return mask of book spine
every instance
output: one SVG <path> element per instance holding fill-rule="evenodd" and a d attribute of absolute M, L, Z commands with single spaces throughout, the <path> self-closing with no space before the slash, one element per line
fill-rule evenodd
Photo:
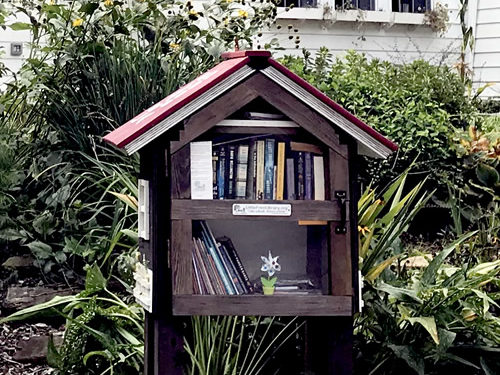
<path fill-rule="evenodd" d="M 285 167 L 285 142 L 278 142 L 277 166 L 276 181 L 276 200 L 284 200 L 284 189 Z"/>
<path fill-rule="evenodd" d="M 256 181 L 256 200 L 260 200 L 264 199 L 264 180 L 265 172 L 264 174 L 265 168 L 265 143 L 262 139 L 257 142 L 257 152 Z"/>
<path fill-rule="evenodd" d="M 240 282 L 239 278 L 238 278 L 236 270 L 229 257 L 225 248 L 222 244 L 218 242 L 218 247 L 220 251 L 222 258 L 224 262 L 227 267 L 228 273 L 232 281 L 236 291 L 237 296 L 238 295 L 245 294 L 245 291 L 242 284 Z"/>
<path fill-rule="evenodd" d="M 220 199 L 224 199 L 226 198 L 225 193 L 225 186 L 226 164 L 226 148 L 225 146 L 221 146 L 219 150 L 219 154 L 218 173 L 217 177 L 218 179 L 217 183 L 218 185 L 218 198 Z"/>
<path fill-rule="evenodd" d="M 227 268 L 222 258 L 212 233 L 205 221 L 201 221 L 202 229 L 202 235 L 204 236 L 204 240 L 212 257 L 213 258 L 219 274 L 224 284 L 227 294 L 232 295 L 237 294 L 233 283 L 228 273 Z"/>
<path fill-rule="evenodd" d="M 273 192 L 272 199 L 275 200 L 276 200 L 277 186 L 276 182 L 277 178 L 277 168 L 275 164 L 273 167 Z"/>
<path fill-rule="evenodd" d="M 198 244 L 203 261 L 207 269 L 207 274 L 212 286 L 213 286 L 214 294 L 221 295 L 227 294 L 225 290 L 223 282 L 218 273 L 213 259 L 203 241 L 201 238 L 197 238 Z"/>
<path fill-rule="evenodd" d="M 255 199 L 255 183 L 256 161 L 256 141 L 251 141 L 249 146 L 248 159 L 247 177 L 246 184 L 246 199 Z"/>
<path fill-rule="evenodd" d="M 314 168 L 314 200 L 325 200 L 325 186 L 324 165 L 324 161 L 322 156 L 314 156 L 313 160 Z"/>
<path fill-rule="evenodd" d="M 264 180 L 264 199 L 269 200 L 273 200 L 274 184 L 274 157 L 275 139 L 265 139 L 265 158 L 264 167 L 265 171 Z"/>
<path fill-rule="evenodd" d="M 211 159 L 212 155 L 212 141 L 205 141 L 201 142 L 190 142 L 190 173 L 191 199 L 213 199 L 213 178 L 212 163 Z"/>
<path fill-rule="evenodd" d="M 287 158 L 286 161 L 286 181 L 287 199 L 290 200 L 294 200 L 296 199 L 295 192 L 295 178 L 294 159 L 292 158 Z"/>
<path fill-rule="evenodd" d="M 253 293 L 254 289 L 252 283 L 251 283 L 247 273 L 239 256 L 230 238 L 225 237 L 219 240 L 225 247 L 228 251 L 230 257 L 234 263 L 246 287 L 248 293 Z"/>
<path fill-rule="evenodd" d="M 297 170 L 296 177 L 297 175 L 297 180 L 296 199 L 301 200 L 305 199 L 304 198 L 304 157 L 303 152 L 298 152 L 296 155 L 296 162 Z"/>
<path fill-rule="evenodd" d="M 231 144 L 228 148 L 229 152 L 228 167 L 228 172 L 227 174 L 228 178 L 226 179 L 227 183 L 227 199 L 233 199 L 235 196 L 235 191 L 236 163 L 236 146 Z"/>
<path fill-rule="evenodd" d="M 192 256 L 193 270 L 193 290 L 194 294 L 205 294 L 201 283 L 200 267 L 197 263 L 197 261 L 195 257 L 194 248 L 193 250 Z"/>
<path fill-rule="evenodd" d="M 305 155 L 305 168 L 304 166 L 305 172 L 305 195 L 304 199 L 308 200 L 312 200 L 313 198 L 313 174 L 312 157 L 310 152 L 306 152 Z"/>
<path fill-rule="evenodd" d="M 236 184 L 235 197 L 238 199 L 246 199 L 247 177 L 248 166 L 249 152 L 249 145 L 238 145 L 238 152 L 236 172 Z"/>
<path fill-rule="evenodd" d="M 215 282 L 212 281 L 209 274 L 209 269 L 207 260 L 205 260 L 202 254 L 204 250 L 200 245 L 198 238 L 193 238 L 193 246 L 194 244 L 193 251 L 194 257 L 199 267 L 201 279 L 202 279 L 206 290 L 206 294 L 216 294 L 215 287 Z"/>
<path fill-rule="evenodd" d="M 213 149 L 212 153 L 213 181 L 213 199 L 218 199 L 218 177 L 219 169 L 218 171 L 219 166 L 218 164 L 219 154 L 219 150 L 217 149 Z"/>

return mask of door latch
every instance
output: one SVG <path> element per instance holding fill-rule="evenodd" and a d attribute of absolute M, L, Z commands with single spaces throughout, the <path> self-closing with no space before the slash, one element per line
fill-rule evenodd
<path fill-rule="evenodd" d="M 346 191 L 335 191 L 335 197 L 339 206 L 341 216 L 339 224 L 336 226 L 335 231 L 336 234 L 345 234 L 347 231 L 346 224 L 347 216 L 346 218 L 347 212 L 347 196 Z"/>

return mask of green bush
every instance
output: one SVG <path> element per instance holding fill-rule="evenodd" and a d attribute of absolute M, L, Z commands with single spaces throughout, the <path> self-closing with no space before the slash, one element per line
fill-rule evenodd
<path fill-rule="evenodd" d="M 424 61 L 416 61 L 410 64 L 399 65 L 374 59 L 370 60 L 364 55 L 350 51 L 342 58 L 333 59 L 327 49 L 322 48 L 313 59 L 306 50 L 302 58 L 288 56 L 283 59 L 283 63 L 355 115 L 399 145 L 400 150 L 383 162 L 368 160 L 366 169 L 360 168 L 367 182 L 374 180 L 385 184 L 400 174 L 417 158 L 417 161 L 412 169 L 413 173 L 429 173 L 433 181 L 440 181 L 444 173 L 457 171 L 455 152 L 450 149 L 450 136 L 454 127 L 464 127 L 475 114 L 474 106 L 465 96 L 465 86 L 451 68 L 443 66 L 434 66 Z"/>

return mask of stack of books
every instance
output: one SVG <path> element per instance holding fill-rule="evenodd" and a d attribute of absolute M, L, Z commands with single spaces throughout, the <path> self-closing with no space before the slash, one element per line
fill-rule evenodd
<path fill-rule="evenodd" d="M 194 222 L 194 230 L 192 258 L 193 266 L 193 288 L 195 294 L 210 295 L 237 295 L 253 293 L 254 290 L 242 263 L 230 239 L 226 237 L 216 239 L 208 225 L 205 221 Z"/>
<path fill-rule="evenodd" d="M 212 158 L 212 199 L 286 200 L 325 200 L 325 175 L 323 153 L 321 148 L 315 145 L 290 141 L 284 142 L 271 138 L 266 138 L 244 142 L 237 141 L 212 147 L 212 155 L 197 154 L 195 159 L 191 155 L 191 165 L 200 165 L 199 157 Z M 192 170 L 192 184 L 202 185 L 196 178 L 197 172 Z"/>

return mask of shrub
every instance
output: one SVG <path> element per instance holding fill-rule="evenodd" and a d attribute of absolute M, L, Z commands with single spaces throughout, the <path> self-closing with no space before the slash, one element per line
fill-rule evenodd
<path fill-rule="evenodd" d="M 433 181 L 441 181 L 444 172 L 454 173 L 457 169 L 455 153 L 450 149 L 450 135 L 454 127 L 463 128 L 475 114 L 474 106 L 464 95 L 465 87 L 458 76 L 450 68 L 442 66 L 433 66 L 423 60 L 404 65 L 397 65 L 375 59 L 369 60 L 363 55 L 350 51 L 342 58 L 333 59 L 327 49 L 322 48 L 314 58 L 305 50 L 302 58 L 288 56 L 283 59 L 284 64 L 308 81 L 355 115 L 398 144 L 400 151 L 383 162 L 367 160 L 367 168 L 361 168 L 365 180 L 378 182 L 385 184 L 401 173 L 417 158 L 417 161 L 412 169 L 413 173 L 429 173 Z"/>

